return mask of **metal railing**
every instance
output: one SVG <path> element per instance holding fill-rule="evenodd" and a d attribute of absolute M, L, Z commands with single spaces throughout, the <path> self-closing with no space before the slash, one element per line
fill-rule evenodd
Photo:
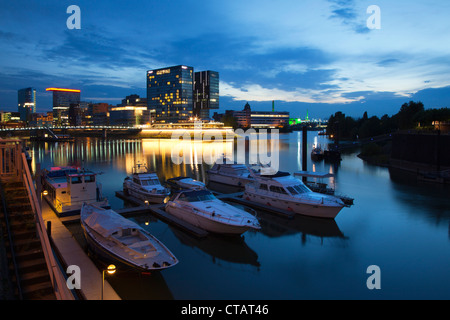
<path fill-rule="evenodd" d="M 42 247 L 51 281 L 55 295 L 58 300 L 75 300 L 76 298 L 67 286 L 66 279 L 54 255 L 51 244 L 42 216 L 41 209 L 29 168 L 26 161 L 25 154 L 21 152 L 23 171 L 23 179 L 35 217 L 37 232 L 41 241 Z"/>

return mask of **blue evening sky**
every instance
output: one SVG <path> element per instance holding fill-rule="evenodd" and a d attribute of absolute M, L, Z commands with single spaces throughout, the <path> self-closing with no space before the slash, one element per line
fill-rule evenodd
<path fill-rule="evenodd" d="M 274 99 L 277 111 L 290 111 L 293 117 L 305 117 L 308 109 L 310 118 L 327 118 L 338 110 L 352 116 L 361 117 L 365 110 L 370 115 L 396 114 L 402 104 L 411 100 L 424 102 L 426 108 L 450 107 L 450 1 L 422 0 L 414 1 L 360 0 L 282 0 L 278 1 L 256 0 L 182 0 L 102 1 L 58 0 L 44 1 L 20 0 L 8 1 L 2 0 L 0 6 L 0 110 L 17 111 L 17 89 L 34 86 L 37 90 L 37 112 L 51 111 L 51 93 L 45 91 L 45 87 L 65 87 L 81 89 L 81 100 L 117 104 L 127 95 L 135 93 L 146 97 L 146 70 L 181 64 L 192 66 L 195 71 L 208 70 L 218 71 L 220 75 L 220 109 L 242 109 L 247 101 L 256 110 L 270 110 Z M 68 5 L 77 4 L 81 10 L 81 30 L 69 30 L 66 25 Z M 372 15 L 367 13 L 369 5 L 377 5 L 381 10 L 381 29 L 368 29 L 366 21 Z"/>

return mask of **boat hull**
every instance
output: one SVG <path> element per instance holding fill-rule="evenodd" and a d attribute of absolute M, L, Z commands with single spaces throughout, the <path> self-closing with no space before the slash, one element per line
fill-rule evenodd
<path fill-rule="evenodd" d="M 45 199 L 52 209 L 58 216 L 63 217 L 72 216 L 80 214 L 82 203 L 79 203 L 71 205 L 55 205 L 54 200 L 52 199 L 48 196 L 44 196 Z M 110 209 L 111 207 L 107 199 L 106 199 L 102 201 L 83 201 L 87 203 L 95 205 L 104 209 Z"/>
<path fill-rule="evenodd" d="M 248 225 L 242 225 L 228 224 L 211 219 L 209 219 L 203 216 L 195 214 L 188 209 L 190 208 L 185 208 L 173 206 L 171 203 L 168 203 L 165 210 L 168 213 L 180 219 L 205 230 L 213 233 L 235 235 L 239 235 L 244 233 L 250 229 L 252 229 L 252 227 Z"/>
<path fill-rule="evenodd" d="M 212 182 L 234 186 L 244 188 L 246 184 L 251 182 L 255 180 L 249 178 L 234 176 L 225 175 L 211 172 L 209 172 L 209 181 Z"/>
<path fill-rule="evenodd" d="M 342 210 L 343 206 L 336 206 L 316 204 L 311 204 L 298 201 L 295 201 L 277 198 L 266 195 L 262 195 L 255 193 L 245 191 L 243 196 L 246 200 L 266 205 L 269 207 L 274 207 L 283 210 L 289 211 L 301 215 L 319 218 L 334 219 L 339 213 Z"/>
<path fill-rule="evenodd" d="M 97 257 L 97 258 L 106 263 L 111 263 L 116 264 L 117 267 L 123 270 L 136 271 L 141 272 L 160 271 L 171 267 L 176 265 L 178 261 L 168 250 L 162 243 L 159 243 L 159 246 L 163 247 L 170 255 L 174 261 L 170 265 L 158 266 L 144 267 L 138 263 L 134 263 L 133 260 L 127 259 L 116 253 L 106 248 L 95 238 L 99 236 L 87 226 L 82 222 L 81 224 L 86 241 L 89 248 Z"/>

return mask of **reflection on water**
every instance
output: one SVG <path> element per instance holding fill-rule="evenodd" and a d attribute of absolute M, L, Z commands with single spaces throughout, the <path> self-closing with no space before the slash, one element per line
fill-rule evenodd
<path fill-rule="evenodd" d="M 323 182 L 332 183 L 338 192 L 355 198 L 355 206 L 344 208 L 334 221 L 320 220 L 299 216 L 290 220 L 257 210 L 257 216 L 262 228 L 259 232 L 246 232 L 241 238 L 233 239 L 211 236 L 204 239 L 194 238 L 148 214 L 131 218 L 148 230 L 168 247 L 180 261 L 177 266 L 151 275 L 120 273 L 109 281 L 123 299 L 350 299 L 431 298 L 450 299 L 450 278 L 447 273 L 450 262 L 450 218 L 449 187 L 429 185 L 416 181 L 413 177 L 370 165 L 356 157 L 357 149 L 342 155 L 340 163 L 312 162 L 309 155 L 314 142 L 325 148 L 329 140 L 312 132 L 308 132 L 308 171 L 333 173 L 335 178 Z M 82 166 L 100 173 L 99 180 L 103 186 L 103 192 L 109 199 L 114 210 L 129 205 L 115 197 L 115 191 L 121 190 L 123 181 L 136 163 L 146 163 L 150 170 L 155 170 L 162 181 L 177 176 L 188 176 L 207 183 L 206 171 L 210 168 L 213 158 L 238 149 L 230 140 L 220 144 L 189 141 L 183 144 L 182 164 L 173 164 L 172 153 L 179 142 L 161 139 L 125 139 L 109 140 L 85 138 L 63 143 L 30 143 L 33 170 L 39 162 L 41 167 L 75 165 Z M 280 170 L 291 172 L 302 170 L 302 132 L 280 135 Z M 382 273 L 383 289 L 376 293 L 366 288 L 366 268 L 373 264 L 380 265 Z M 80 244 L 84 245 L 84 239 L 78 224 L 68 226 Z M 218 191 L 232 193 L 240 190 L 217 185 L 208 185 Z"/>

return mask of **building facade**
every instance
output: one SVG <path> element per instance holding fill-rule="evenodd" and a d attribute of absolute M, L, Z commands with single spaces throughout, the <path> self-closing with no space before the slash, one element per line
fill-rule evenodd
<path fill-rule="evenodd" d="M 35 89 L 30 87 L 31 88 L 26 88 L 18 90 L 18 111 L 20 115 L 20 120 L 25 122 L 29 122 L 31 119 L 31 115 L 36 112 L 36 91 Z"/>
<path fill-rule="evenodd" d="M 211 109 L 219 109 L 219 73 L 215 71 L 206 71 L 194 72 L 194 105 L 193 114 L 200 119 L 209 119 Z"/>
<path fill-rule="evenodd" d="M 119 106 L 110 108 L 110 117 L 109 119 L 110 125 L 133 127 L 141 125 L 145 125 L 150 124 L 150 112 L 146 106 Z"/>
<path fill-rule="evenodd" d="M 53 113 L 54 125 L 59 126 L 65 126 L 69 125 L 69 114 L 71 105 L 75 106 L 80 104 L 80 90 L 75 89 L 57 88 L 47 88 L 46 91 L 53 91 Z"/>
<path fill-rule="evenodd" d="M 181 121 L 187 120 L 193 116 L 193 67 L 179 65 L 167 68 L 151 70 L 147 71 L 147 109 L 155 111 L 155 121 L 162 123 L 175 123 Z"/>

